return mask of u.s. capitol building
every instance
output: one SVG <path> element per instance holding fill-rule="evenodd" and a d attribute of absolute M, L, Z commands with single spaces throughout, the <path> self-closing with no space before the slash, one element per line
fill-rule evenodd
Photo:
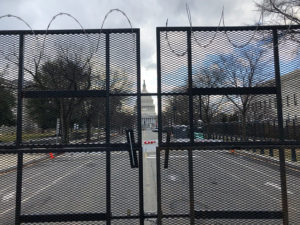
<path fill-rule="evenodd" d="M 143 129 L 152 128 L 156 127 L 157 120 L 157 116 L 155 110 L 155 106 L 153 102 L 153 100 L 151 96 L 142 96 L 141 99 L 142 120 L 142 127 Z M 142 92 L 143 94 L 148 93 L 148 92 L 146 88 L 145 80 L 144 79 Z"/>

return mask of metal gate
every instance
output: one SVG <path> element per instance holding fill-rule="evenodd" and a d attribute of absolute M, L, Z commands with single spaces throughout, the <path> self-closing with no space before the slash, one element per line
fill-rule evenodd
<path fill-rule="evenodd" d="M 157 27 L 158 110 L 159 132 L 159 144 L 156 157 L 157 161 L 158 217 L 158 224 L 298 224 L 300 216 L 300 198 L 296 195 L 298 191 L 300 165 L 296 163 L 299 153 L 298 125 L 297 118 L 300 77 L 299 36 L 299 26 L 257 26 L 253 27 Z"/>
<path fill-rule="evenodd" d="M 0 31 L 0 66 L 1 72 L 0 83 L 1 105 L 7 118 L 1 118 L 0 154 L 1 197 L 0 224 L 35 224 L 45 222 L 69 222 L 73 224 L 93 223 L 102 224 L 144 224 L 143 203 L 143 170 L 141 148 L 140 36 L 139 29 L 103 29 L 100 34 L 98 30 L 58 30 L 36 31 Z"/>

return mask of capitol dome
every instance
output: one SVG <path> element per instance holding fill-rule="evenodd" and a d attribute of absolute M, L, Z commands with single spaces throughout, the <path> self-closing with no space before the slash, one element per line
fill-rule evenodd
<path fill-rule="evenodd" d="M 141 101 L 142 119 L 142 128 L 146 129 L 147 128 L 151 128 L 156 127 L 157 117 L 155 110 L 155 106 L 153 100 L 151 96 L 141 96 Z M 144 79 L 143 84 L 142 94 L 148 93 L 147 89 L 146 88 L 145 80 Z"/>

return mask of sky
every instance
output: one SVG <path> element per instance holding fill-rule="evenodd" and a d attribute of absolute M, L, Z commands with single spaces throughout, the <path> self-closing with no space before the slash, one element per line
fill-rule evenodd
<path fill-rule="evenodd" d="M 259 12 L 256 10 L 254 1 L 250 0 L 150 0 L 49 0 L 0 0 L 0 16 L 10 14 L 21 17 L 35 30 L 45 30 L 53 16 L 61 12 L 68 13 L 75 17 L 85 29 L 95 29 L 100 28 L 105 15 L 110 9 L 118 8 L 126 13 L 130 20 L 134 28 L 140 28 L 141 36 L 141 70 L 142 80 L 146 80 L 148 92 L 156 92 L 156 27 L 160 27 L 164 26 L 168 17 L 169 26 L 189 26 L 185 5 L 188 4 L 191 11 L 193 26 L 217 26 L 224 6 L 225 24 L 232 26 L 252 25 L 259 21 Z M 124 16 L 114 11 L 107 19 L 103 28 L 129 28 L 128 23 Z M 59 16 L 51 25 L 50 29 L 80 29 L 79 25 L 69 17 L 65 16 Z M 26 30 L 28 29 L 24 23 L 14 18 L 2 18 L 0 21 L 0 30 Z"/>

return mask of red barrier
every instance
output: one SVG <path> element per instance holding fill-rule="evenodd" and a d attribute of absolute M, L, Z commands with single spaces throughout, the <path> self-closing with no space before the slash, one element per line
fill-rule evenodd
<path fill-rule="evenodd" d="M 49 153 L 51 159 L 54 159 L 55 158 L 53 154 L 54 153 Z"/>
<path fill-rule="evenodd" d="M 156 143 L 156 141 L 144 141 L 144 144 L 152 144 Z"/>

